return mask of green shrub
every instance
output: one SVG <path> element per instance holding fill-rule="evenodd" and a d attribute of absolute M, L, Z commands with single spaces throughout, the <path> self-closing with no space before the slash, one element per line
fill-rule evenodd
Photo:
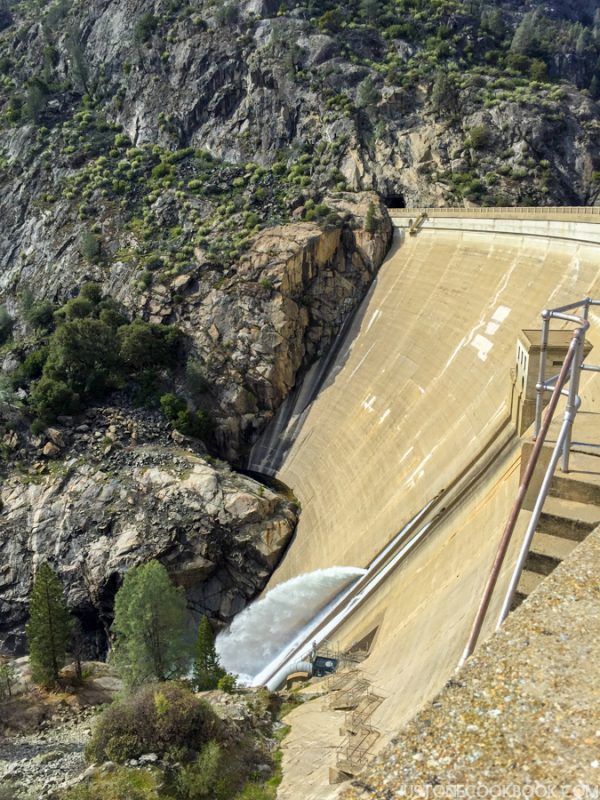
<path fill-rule="evenodd" d="M 378 229 L 379 222 L 376 216 L 375 207 L 373 202 L 369 202 L 365 219 L 365 231 L 370 234 L 375 233 Z"/>
<path fill-rule="evenodd" d="M 60 800 L 112 800 L 157 800 L 161 797 L 160 788 L 160 773 L 143 769 L 118 768 L 107 774 L 102 774 L 94 776 L 91 781 L 82 783 L 66 790 L 60 794 Z"/>
<path fill-rule="evenodd" d="M 0 345 L 4 344 L 10 337 L 12 333 L 14 322 L 4 305 L 0 305 Z"/>
<path fill-rule="evenodd" d="M 105 300 L 99 306 L 99 320 L 113 329 L 116 329 L 124 325 L 128 324 L 128 320 L 117 305 Z"/>
<path fill-rule="evenodd" d="M 99 763 L 109 760 L 121 762 L 152 752 L 162 756 L 175 747 L 185 753 L 201 750 L 209 741 L 220 738 L 222 731 L 222 726 L 209 704 L 197 697 L 188 689 L 179 684 L 167 683 L 145 685 L 135 693 L 114 701 L 100 716 L 86 749 L 87 760 Z"/>
<path fill-rule="evenodd" d="M 120 355 L 124 363 L 135 371 L 152 367 L 167 367 L 174 364 L 180 339 L 179 331 L 172 326 L 151 324 L 138 319 L 127 325 L 122 326 L 118 331 L 120 346 Z"/>
<path fill-rule="evenodd" d="M 218 680 L 217 687 L 218 689 L 232 695 L 236 691 L 237 687 L 237 678 L 235 675 L 227 673 Z"/>
<path fill-rule="evenodd" d="M 0 800 L 18 800 L 24 796 L 21 793 L 21 788 L 17 783 L 12 780 L 3 780 L 0 786 Z"/>
<path fill-rule="evenodd" d="M 529 73 L 532 80 L 537 81 L 543 81 L 547 80 L 548 76 L 548 68 L 546 63 L 540 59 L 536 59 L 534 58 L 531 62 L 529 69 Z"/>
<path fill-rule="evenodd" d="M 194 763 L 181 769 L 176 776 L 175 783 L 178 795 L 181 800 L 199 800 L 203 798 L 212 798 L 221 776 L 223 766 L 221 749 L 217 742 L 212 741 L 207 743 Z"/>
<path fill-rule="evenodd" d="M 235 3 L 221 3 L 217 8 L 215 15 L 216 21 L 221 25 L 226 25 L 235 24 L 238 20 L 238 10 Z"/>
<path fill-rule="evenodd" d="M 27 323 L 33 327 L 46 332 L 52 328 L 54 321 L 54 314 L 56 307 L 50 301 L 40 301 L 29 306 L 24 312 L 24 317 Z"/>
<path fill-rule="evenodd" d="M 118 341 L 114 331 L 110 326 L 100 320 L 88 318 L 70 320 L 59 326 L 50 341 L 48 358 L 44 370 L 45 375 L 63 382 L 82 398 L 99 398 L 105 395 L 108 390 L 116 386 L 120 365 L 118 350 Z M 81 298 L 81 303 L 90 303 L 85 298 Z"/>
<path fill-rule="evenodd" d="M 157 17 L 150 13 L 144 13 L 135 27 L 135 36 L 138 42 L 144 43 L 149 41 L 158 26 L 158 21 Z"/>
<path fill-rule="evenodd" d="M 153 179 L 159 179 L 170 175 L 172 171 L 171 166 L 167 163 L 162 162 L 153 168 L 151 174 Z"/>
<path fill-rule="evenodd" d="M 206 412 L 202 411 L 194 412 L 186 409 L 179 412 L 172 421 L 175 428 L 182 433 L 187 436 L 204 440 L 208 439 L 213 429 L 213 423 L 211 418 Z"/>
<path fill-rule="evenodd" d="M 49 423 L 55 420 L 60 414 L 69 415 L 77 412 L 80 406 L 79 397 L 64 381 L 56 380 L 49 377 L 42 377 L 32 388 L 29 401 L 31 409 L 40 421 Z"/>
<path fill-rule="evenodd" d="M 87 260 L 93 263 L 97 262 L 99 260 L 101 252 L 101 246 L 100 239 L 95 234 L 90 231 L 87 231 L 82 234 L 79 247 L 81 255 Z"/>
<path fill-rule="evenodd" d="M 371 76 L 367 76 L 359 85 L 357 91 L 356 102 L 357 108 L 367 108 L 376 104 L 379 100 L 380 96 Z"/>
<path fill-rule="evenodd" d="M 143 270 L 140 276 L 140 285 L 144 288 L 148 288 L 152 283 L 153 277 L 152 273 L 148 270 Z"/>
<path fill-rule="evenodd" d="M 85 283 L 82 285 L 78 296 L 85 299 L 96 305 L 102 301 L 102 289 L 99 283 L 90 281 Z"/>
<path fill-rule="evenodd" d="M 489 130 L 484 124 L 479 126 L 476 126 L 471 129 L 469 138 L 471 147 L 480 150 L 487 148 L 491 142 L 492 138 L 491 132 Z"/>
<path fill-rule="evenodd" d="M 36 436 L 40 435 L 46 429 L 47 425 L 41 419 L 37 418 L 32 421 L 30 426 L 30 430 L 33 435 Z"/>
<path fill-rule="evenodd" d="M 67 302 L 59 311 L 59 317 L 69 320 L 82 319 L 89 317 L 94 313 L 94 305 L 89 299 L 79 296 Z"/>
<path fill-rule="evenodd" d="M 194 361 L 190 359 L 186 365 L 186 386 L 191 395 L 195 397 L 206 393 L 209 389 L 210 385 L 204 374 L 204 369 L 202 363 L 198 361 Z"/>
<path fill-rule="evenodd" d="M 34 350 L 28 354 L 22 363 L 12 375 L 13 384 L 16 386 L 24 386 L 41 377 L 48 355 L 48 346 L 44 345 Z"/>
<path fill-rule="evenodd" d="M 166 393 L 160 399 L 160 408 L 167 418 L 172 421 L 177 418 L 178 414 L 186 410 L 186 404 L 184 400 L 171 393 Z"/>

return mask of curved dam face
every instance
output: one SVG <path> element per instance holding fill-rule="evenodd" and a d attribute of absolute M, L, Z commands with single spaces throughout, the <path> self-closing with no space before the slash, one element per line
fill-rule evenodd
<path fill-rule="evenodd" d="M 600 247 L 592 243 L 600 234 L 598 223 L 566 223 L 536 218 L 530 223 L 462 218 L 428 220 L 416 236 L 406 235 L 407 217 L 397 218 L 393 249 L 334 356 L 314 398 L 303 386 L 296 403 L 275 425 L 276 436 L 265 436 L 253 450 L 252 467 L 270 470 L 294 490 L 303 508 L 295 539 L 271 581 L 272 586 L 306 571 L 335 566 L 365 567 L 407 521 L 457 477 L 506 426 L 510 416 L 511 370 L 515 362 L 517 336 L 522 328 L 539 327 L 540 309 L 599 292 Z M 291 440 L 282 448 L 286 427 Z"/>
<path fill-rule="evenodd" d="M 521 442 L 510 419 L 510 402 L 519 331 L 539 327 L 542 308 L 600 295 L 600 224 L 535 210 L 502 215 L 432 214 L 415 237 L 407 234 L 409 211 L 393 215 L 396 226 L 394 245 L 367 298 L 327 364 L 317 365 L 253 452 L 255 469 L 270 470 L 295 491 L 303 507 L 297 534 L 271 582 L 271 587 L 302 573 L 337 565 L 372 569 L 400 529 L 430 504 L 446 509 L 416 548 L 362 601 L 356 604 L 328 637 L 342 649 L 370 640 L 369 655 L 359 670 L 382 701 L 368 721 L 380 734 L 374 749 L 386 743 L 453 675 L 461 657 L 508 514 L 517 494 L 521 468 Z M 336 796 L 336 788 L 328 785 L 329 770 L 336 761 L 330 747 L 340 745 L 340 718 L 315 699 L 296 712 L 284 757 L 280 800 L 319 800 Z M 583 410 L 575 426 L 575 437 L 598 441 L 597 419 L 600 412 L 600 373 L 582 375 Z M 530 512 L 522 511 L 480 639 L 493 631 Z M 593 364 L 600 349 L 600 313 L 590 312 Z M 473 472 L 478 477 L 452 502 L 456 487 Z"/>

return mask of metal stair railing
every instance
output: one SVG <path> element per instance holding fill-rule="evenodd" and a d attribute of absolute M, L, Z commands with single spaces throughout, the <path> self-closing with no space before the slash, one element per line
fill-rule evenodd
<path fill-rule="evenodd" d="M 325 681 L 325 684 L 329 692 L 335 692 L 341 690 L 350 682 L 356 680 L 359 674 L 357 669 L 353 668 L 343 672 L 332 673 Z"/>
<path fill-rule="evenodd" d="M 370 726 L 365 726 L 358 734 L 350 735 L 344 739 L 338 751 L 336 758 L 336 763 L 339 769 L 346 772 L 357 772 L 365 766 L 365 762 L 371 753 L 373 745 L 380 735 L 378 730 Z"/>
<path fill-rule="evenodd" d="M 356 731 L 365 726 L 375 711 L 383 702 L 384 698 L 376 694 L 369 689 L 357 706 L 355 710 L 346 712 L 345 721 L 345 726 L 348 731 Z"/>
<path fill-rule="evenodd" d="M 553 452 L 538 494 L 497 623 L 497 629 L 509 613 L 512 602 L 551 483 L 559 460 L 563 456 L 563 471 L 568 473 L 573 423 L 581 404 L 579 392 L 581 370 L 600 371 L 600 367 L 582 364 L 585 335 L 590 326 L 589 319 L 590 306 L 600 306 L 600 300 L 593 300 L 589 297 L 575 303 L 543 311 L 542 316 L 543 323 L 541 342 L 539 380 L 536 387 L 537 396 L 535 432 L 535 443 L 519 488 L 517 497 L 503 532 L 489 576 L 459 666 L 462 666 L 475 649 L 513 533 L 560 398 L 565 394 L 568 399 L 564 417 Z M 545 381 L 545 361 L 550 322 L 554 319 L 565 321 L 576 325 L 560 374 Z M 552 394 L 546 412 L 542 419 L 543 395 L 550 390 Z M 583 309 L 582 315 L 565 313 Z M 564 388 L 569 383 L 569 390 Z"/>
<path fill-rule="evenodd" d="M 330 708 L 354 708 L 368 689 L 370 683 L 365 679 L 359 678 L 346 689 L 342 689 L 334 693 L 330 701 Z"/>

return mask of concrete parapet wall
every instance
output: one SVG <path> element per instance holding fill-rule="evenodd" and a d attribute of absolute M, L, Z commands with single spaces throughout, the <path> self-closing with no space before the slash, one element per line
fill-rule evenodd
<path fill-rule="evenodd" d="M 508 219 L 571 219 L 583 221 L 600 222 L 600 206 L 560 206 L 556 207 L 446 207 L 429 208 L 425 207 L 389 208 L 390 217 L 399 217 L 414 216 L 424 213 L 431 217 L 450 217 Z"/>
<path fill-rule="evenodd" d="M 471 211 L 463 212 L 440 210 L 431 210 L 426 212 L 428 216 L 421 226 L 421 230 L 439 230 L 461 232 L 476 232 L 488 234 L 506 234 L 567 240 L 585 243 L 600 244 L 600 214 L 578 215 L 568 212 L 562 214 L 549 212 L 544 215 L 532 214 L 517 218 L 508 212 L 501 212 L 473 215 Z M 410 220 L 421 213 L 421 209 L 406 209 L 401 212 L 390 210 L 393 224 L 399 229 L 408 229 Z"/>

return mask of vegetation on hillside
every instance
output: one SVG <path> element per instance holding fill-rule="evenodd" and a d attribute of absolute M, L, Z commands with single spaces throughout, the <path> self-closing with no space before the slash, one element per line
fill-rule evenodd
<path fill-rule="evenodd" d="M 100 401 L 116 390 L 127 390 L 136 403 L 160 406 L 173 425 L 184 434 L 204 439 L 210 437 L 211 421 L 205 411 L 191 409 L 185 400 L 173 392 L 173 375 L 177 366 L 182 343 L 181 333 L 173 326 L 148 323 L 138 318 L 129 321 L 122 307 L 111 298 L 103 295 L 97 283 L 85 283 L 77 295 L 59 308 L 46 301 L 34 303 L 26 296 L 22 298 L 23 315 L 29 335 L 11 350 L 20 361 L 11 375 L 12 387 L 8 387 L 6 401 L 15 405 L 17 401 L 14 392 L 24 388 L 27 392 L 25 408 L 33 418 L 32 431 L 38 432 L 61 416 L 79 413 L 89 402 Z M 208 390 L 192 360 L 188 366 L 194 380 L 189 381 L 191 393 L 197 395 Z"/>
<path fill-rule="evenodd" d="M 447 71 L 459 73 L 481 66 L 488 75 L 506 76 L 508 81 L 522 77 L 534 84 L 546 80 L 574 79 L 579 88 L 587 89 L 597 98 L 600 94 L 598 63 L 600 56 L 600 10 L 593 16 L 574 21 L 546 13 L 543 2 L 521 14 L 509 3 L 498 3 L 491 0 L 351 0 L 343 4 L 335 0 L 284 0 L 279 12 L 303 11 L 320 30 L 338 36 L 351 61 L 373 68 L 387 84 L 408 87 L 434 77 L 446 61 Z M 361 35 L 381 34 L 381 57 L 376 63 L 364 57 Z M 396 45 L 398 41 L 408 42 L 415 49 L 408 61 L 402 58 Z M 568 67 L 562 61 L 566 53 L 574 57 Z"/>

